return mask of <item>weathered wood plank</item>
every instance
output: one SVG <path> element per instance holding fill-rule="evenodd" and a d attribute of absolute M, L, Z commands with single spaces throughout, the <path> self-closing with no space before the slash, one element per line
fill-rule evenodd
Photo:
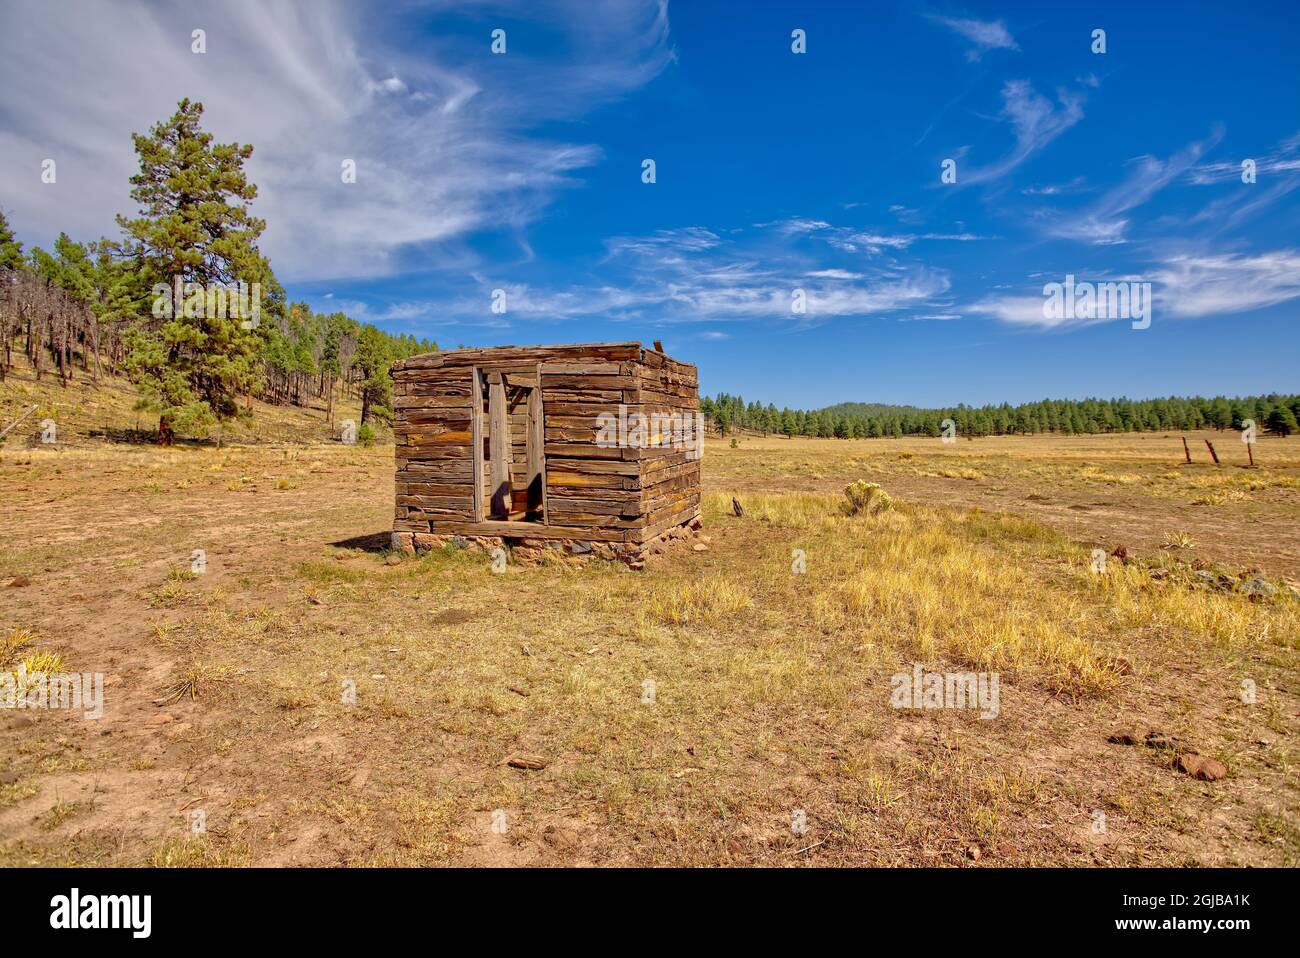
<path fill-rule="evenodd" d="M 633 478 L 616 475 L 603 475 L 572 472 L 557 469 L 552 466 L 547 469 L 547 486 L 568 486 L 582 488 L 639 489 L 639 481 Z"/>
<path fill-rule="evenodd" d="M 465 482 L 472 482 L 473 468 L 467 456 L 458 459 L 422 460 L 412 460 L 399 457 L 396 461 L 396 480 L 416 482 L 425 481 L 448 481 L 455 480 Z"/>
<path fill-rule="evenodd" d="M 572 376 L 607 375 L 621 375 L 626 374 L 624 365 L 616 362 L 577 362 L 551 361 L 540 363 L 540 373 L 547 375 L 551 374 Z"/>
<path fill-rule="evenodd" d="M 591 444 L 575 444 L 548 441 L 545 448 L 547 457 L 557 457 L 569 459 L 581 459 L 585 458 L 610 460 L 627 459 L 624 451 L 617 447 L 602 447 Z"/>
<path fill-rule="evenodd" d="M 434 524 L 434 531 L 439 534 L 456 534 L 474 536 L 498 536 L 552 539 L 571 538 L 581 540 L 608 541 L 626 541 L 636 530 L 589 528 L 582 526 L 548 525 L 536 522 L 505 520 L 487 520 L 479 522 L 449 520 Z"/>
<path fill-rule="evenodd" d="M 395 483 L 396 495 L 427 496 L 451 496 L 472 498 L 472 487 L 470 482 L 464 481 L 458 483 L 452 482 L 441 482 L 399 481 Z"/>
<path fill-rule="evenodd" d="M 467 515 L 472 508 L 472 494 L 470 489 L 466 487 L 463 495 L 453 496 L 397 496 L 396 501 L 398 505 L 410 507 L 414 510 L 425 511 L 436 509 L 442 509 L 461 512 Z"/>
<path fill-rule="evenodd" d="M 637 499 L 612 500 L 585 498 L 560 498 L 553 496 L 549 500 L 549 507 L 557 521 L 566 521 L 560 517 L 567 513 L 579 513 L 613 515 L 630 518 L 640 515 L 642 507 Z"/>
<path fill-rule="evenodd" d="M 397 445 L 405 449 L 421 449 L 430 447 L 451 446 L 467 448 L 472 440 L 472 433 L 468 431 L 456 431 L 446 430 L 439 432 L 405 432 L 395 435 Z"/>
<path fill-rule="evenodd" d="M 546 516 L 545 446 L 546 442 L 543 397 L 540 388 L 534 388 L 529 391 L 528 403 L 527 442 L 527 509 L 532 512 L 541 511 Z M 540 382 L 540 372 L 543 366 L 539 362 L 537 382 Z"/>
<path fill-rule="evenodd" d="M 669 529 L 690 521 L 699 516 L 700 512 L 697 504 L 687 506 L 673 515 L 655 524 L 636 530 L 631 534 L 630 541 L 638 543 L 646 542 L 657 537 Z"/>
<path fill-rule="evenodd" d="M 635 476 L 640 474 L 639 463 L 608 459 L 570 459 L 554 457 L 548 461 L 548 469 L 578 473 L 586 475 L 614 475 Z"/>
<path fill-rule="evenodd" d="M 626 390 L 638 384 L 637 378 L 630 375 L 559 375 L 545 374 L 543 388 L 550 386 L 557 389 L 585 390 L 589 389 L 612 390 Z"/>
<path fill-rule="evenodd" d="M 623 391 L 619 389 L 610 390 L 600 389 L 561 389 L 557 387 L 550 381 L 552 377 L 544 377 L 542 386 L 547 402 L 563 402 L 596 403 L 604 404 L 613 411 L 617 412 L 617 406 L 623 401 Z"/>
<path fill-rule="evenodd" d="M 488 376 L 489 386 L 489 429 L 491 493 L 491 516 L 508 516 L 510 508 L 510 451 L 505 384 L 500 372 L 490 372 Z"/>
<path fill-rule="evenodd" d="M 482 373 L 475 367 L 471 372 L 471 389 L 468 406 L 471 416 L 471 446 L 473 497 L 473 517 L 476 521 L 482 518 L 484 513 L 483 502 L 483 484 L 482 455 L 483 449 L 482 426 Z"/>

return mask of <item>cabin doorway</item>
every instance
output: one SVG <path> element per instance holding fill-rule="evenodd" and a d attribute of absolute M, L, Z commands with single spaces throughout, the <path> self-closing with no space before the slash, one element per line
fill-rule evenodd
<path fill-rule="evenodd" d="M 545 522 L 545 432 L 539 368 L 535 366 L 506 369 L 473 369 L 474 393 L 478 398 L 472 423 L 476 509 L 480 520 Z"/>

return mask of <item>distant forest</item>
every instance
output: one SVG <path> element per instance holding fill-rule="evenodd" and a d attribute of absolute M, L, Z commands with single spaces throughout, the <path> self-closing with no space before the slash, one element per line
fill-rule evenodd
<path fill-rule="evenodd" d="M 957 436 L 1024 435 L 1041 433 L 1078 434 L 1189 430 L 1206 428 L 1242 430 L 1244 420 L 1254 420 L 1258 434 L 1270 433 L 1281 438 L 1296 432 L 1300 408 L 1300 395 L 1274 395 L 1202 398 L 1045 400 L 1013 406 L 1009 404 L 935 409 L 845 402 L 819 410 L 782 409 L 723 393 L 701 399 L 701 411 L 725 435 L 739 429 L 792 436 L 839 438 L 868 438 L 914 436 L 941 436 L 945 419 L 954 420 Z"/>

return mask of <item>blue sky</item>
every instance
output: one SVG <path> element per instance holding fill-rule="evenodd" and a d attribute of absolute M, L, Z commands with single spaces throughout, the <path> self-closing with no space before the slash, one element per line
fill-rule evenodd
<path fill-rule="evenodd" d="M 48 244 L 60 228 L 83 240 L 113 233 L 112 213 L 129 211 L 130 133 L 168 114 L 181 95 L 204 100 L 213 133 L 257 147 L 249 170 L 262 191 L 254 209 L 270 222 L 263 245 L 292 297 L 451 346 L 660 339 L 671 354 L 700 365 L 702 389 L 808 408 L 845 400 L 941 405 L 1062 397 L 1299 391 L 1300 226 L 1300 7 L 1294 4 L 791 2 L 405 2 L 386 13 L 362 4 L 86 5 L 70 20 L 63 5 L 15 2 L 0 10 L 0 85 L 27 93 L 0 104 L 0 202 L 24 242 Z M 1045 320 L 1042 286 L 1066 279 L 1152 283 L 1151 327 L 1135 330 L 1127 319 Z M 40 160 L 59 158 L 59 184 L 39 186 Z M 341 183 L 341 159 L 356 160 L 357 182 Z M 192 53 L 192 28 L 206 30 L 207 53 Z M 792 30 L 806 30 L 806 54 L 792 52 Z M 940 182 L 944 159 L 956 161 L 956 183 Z M 1242 183 L 1242 160 L 1256 161 L 1256 183 Z M 491 53 L 494 29 L 505 30 L 506 53 Z M 642 183 L 643 160 L 654 159 L 656 183 Z M 1093 53 L 1093 29 L 1105 30 L 1106 52 Z M 794 290 L 803 290 L 807 312 L 791 312 Z M 505 313 L 491 311 L 495 289 L 505 290 Z"/>

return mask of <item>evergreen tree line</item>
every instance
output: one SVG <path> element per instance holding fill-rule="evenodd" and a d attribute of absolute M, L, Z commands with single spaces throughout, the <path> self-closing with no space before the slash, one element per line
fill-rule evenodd
<path fill-rule="evenodd" d="M 1232 398 L 1175 397 L 1141 400 L 1120 399 L 1046 400 L 1014 406 L 1008 404 L 932 409 L 844 404 L 820 410 L 777 409 L 774 405 L 745 401 L 742 397 L 722 393 L 701 399 L 701 411 L 724 436 L 740 428 L 767 434 L 832 438 L 868 438 L 942 435 L 944 420 L 952 419 L 958 437 L 1052 433 L 1068 435 L 1126 432 L 1242 429 L 1244 420 L 1254 420 L 1258 434 L 1267 432 L 1284 437 L 1296 431 L 1300 414 L 1300 396 L 1275 394 Z"/>
<path fill-rule="evenodd" d="M 126 375 L 140 391 L 139 408 L 158 412 L 163 439 L 178 431 L 200 433 L 222 419 L 251 415 L 253 397 L 275 404 L 323 403 L 332 423 L 336 396 L 350 396 L 362 402 L 361 423 L 391 420 L 391 382 L 387 373 L 392 360 L 438 349 L 436 342 L 392 334 L 339 313 L 317 314 L 304 303 L 290 303 L 257 244 L 266 223 L 252 215 L 248 206 L 258 193 L 242 169 L 254 148 L 238 144 L 218 144 L 201 128 L 202 104 L 182 99 L 174 115 L 133 138 L 141 170 L 130 178 L 138 215 L 116 217 L 122 237 L 79 243 L 61 232 L 51 253 L 36 246 L 27 254 L 0 210 L 0 381 L 12 370 L 16 348 L 24 351 L 38 378 L 54 372 L 66 386 L 78 370 L 96 381 L 103 375 Z M 160 311 L 158 289 L 237 287 L 260 291 L 256 318 L 180 308 L 179 301 Z"/>

